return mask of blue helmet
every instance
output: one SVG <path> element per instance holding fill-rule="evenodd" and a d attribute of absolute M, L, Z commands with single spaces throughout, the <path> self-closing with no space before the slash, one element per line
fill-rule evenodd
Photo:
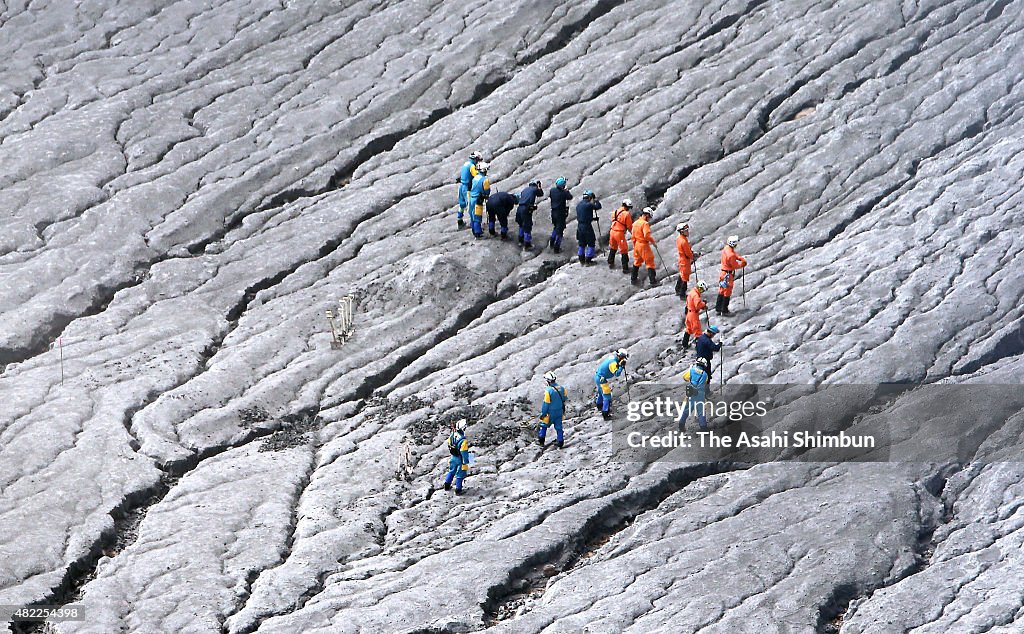
<path fill-rule="evenodd" d="M 556 179 L 555 183 L 556 187 L 562 187 L 566 185 L 566 180 L 564 177 L 560 177 Z"/>
<path fill-rule="evenodd" d="M 714 325 L 710 325 L 707 330 L 711 333 L 715 334 L 719 333 L 719 329 L 718 327 Z"/>
<path fill-rule="evenodd" d="M 583 192 L 583 197 L 586 198 L 595 196 L 593 191 L 588 189 Z"/>

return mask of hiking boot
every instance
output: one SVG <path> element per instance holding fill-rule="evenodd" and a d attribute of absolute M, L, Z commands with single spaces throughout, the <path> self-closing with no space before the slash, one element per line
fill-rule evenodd
<path fill-rule="evenodd" d="M 612 415 L 610 411 L 602 411 L 602 416 L 604 420 L 610 420 Z"/>
<path fill-rule="evenodd" d="M 630 268 L 627 254 L 623 253 L 621 256 L 621 262 L 622 272 L 626 274 L 630 273 Z"/>
<path fill-rule="evenodd" d="M 459 488 L 456 488 L 455 491 L 455 495 L 462 495 L 463 493 L 463 489 Z"/>
<path fill-rule="evenodd" d="M 509 239 L 507 234 L 506 233 L 502 233 L 500 236 L 500 240 L 505 241 L 506 241 Z"/>
<path fill-rule="evenodd" d="M 544 447 L 545 445 L 545 438 L 543 437 L 539 437 L 538 439 L 538 443 L 540 447 Z"/>
<path fill-rule="evenodd" d="M 443 486 L 444 490 L 450 490 L 452 486 L 451 482 L 445 482 Z"/>
<path fill-rule="evenodd" d="M 586 263 L 586 259 L 584 255 L 578 255 L 578 260 L 581 265 L 585 265 Z"/>
<path fill-rule="evenodd" d="M 656 269 L 647 269 L 649 281 L 651 287 L 655 287 L 659 285 L 659 283 L 656 278 Z"/>
<path fill-rule="evenodd" d="M 589 257 L 585 259 L 585 265 L 593 265 L 594 263 L 594 259 L 591 257 Z"/>
<path fill-rule="evenodd" d="M 724 297 L 722 304 L 722 308 L 721 313 L 724 316 L 730 316 L 734 313 L 729 312 L 729 304 L 732 297 Z"/>
<path fill-rule="evenodd" d="M 615 258 L 616 252 L 610 249 L 608 257 L 608 264 L 610 269 L 615 269 Z"/>
<path fill-rule="evenodd" d="M 634 285 L 640 285 L 639 280 L 639 265 L 633 265 L 631 273 L 631 283 Z"/>
<path fill-rule="evenodd" d="M 462 229 L 466 228 L 466 226 L 467 226 L 465 222 L 462 218 L 458 218 L 457 223 L 457 229 L 461 230 Z"/>
<path fill-rule="evenodd" d="M 560 440 L 558 441 L 556 441 L 556 446 L 558 449 L 562 449 L 564 445 L 564 442 Z"/>
<path fill-rule="evenodd" d="M 522 235 L 518 236 L 518 242 L 519 244 L 523 244 L 524 243 L 524 239 Z"/>
<path fill-rule="evenodd" d="M 717 315 L 722 315 L 722 308 L 724 297 L 723 295 L 718 295 L 717 297 L 715 309 Z"/>
<path fill-rule="evenodd" d="M 533 247 L 531 243 L 527 242 L 523 243 L 523 250 L 526 251 L 532 251 Z"/>
<path fill-rule="evenodd" d="M 689 332 L 686 332 L 684 335 L 682 345 L 684 350 L 688 349 L 690 345 L 690 340 L 691 336 Z"/>

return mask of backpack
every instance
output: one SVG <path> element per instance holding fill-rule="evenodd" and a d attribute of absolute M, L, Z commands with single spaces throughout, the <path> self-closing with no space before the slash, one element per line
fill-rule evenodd
<path fill-rule="evenodd" d="M 685 376 L 687 381 L 685 387 L 687 397 L 691 397 L 697 394 L 698 390 L 697 386 L 694 385 L 693 380 L 692 371 L 700 372 L 703 377 L 707 378 L 707 371 L 700 366 L 694 365 L 689 368 Z"/>
<path fill-rule="evenodd" d="M 461 457 L 461 452 L 459 447 L 464 439 L 464 437 L 459 437 L 458 434 L 454 433 L 449 436 L 448 441 L 448 447 L 451 455 L 457 457 Z"/>

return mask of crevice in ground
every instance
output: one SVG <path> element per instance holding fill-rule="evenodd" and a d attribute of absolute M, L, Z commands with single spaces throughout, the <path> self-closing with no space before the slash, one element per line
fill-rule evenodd
<path fill-rule="evenodd" d="M 101 557 L 113 557 L 135 541 L 137 529 L 151 506 L 160 501 L 177 481 L 179 477 L 166 472 L 155 484 L 140 490 L 128 493 L 119 504 L 108 512 L 114 521 L 112 527 L 102 533 L 92 544 L 89 550 L 68 564 L 59 584 L 46 595 L 27 606 L 53 605 L 64 606 L 82 599 L 85 584 L 95 578 L 97 568 Z M 26 634 L 46 631 L 46 622 L 11 622 L 11 629 L 14 634 Z"/>
<path fill-rule="evenodd" d="M 114 557 L 135 543 L 138 528 L 152 507 L 161 502 L 177 483 L 206 460 L 291 426 L 303 425 L 305 419 L 318 416 L 312 411 L 304 411 L 282 417 L 273 426 L 251 431 L 237 441 L 217 446 L 198 452 L 187 458 L 158 465 L 162 472 L 161 477 L 153 485 L 126 494 L 123 500 L 108 513 L 115 522 L 110 529 L 102 532 L 93 542 L 89 550 L 68 565 L 60 583 L 45 596 L 29 604 L 29 606 L 50 605 L 62 606 L 81 600 L 84 595 L 86 584 L 96 577 L 97 570 L 101 557 Z M 45 623 L 14 623 L 14 634 L 25 634 L 44 631 Z"/>
<path fill-rule="evenodd" d="M 0 366 L 23 362 L 48 351 L 51 345 L 61 334 L 70 323 L 77 319 L 96 315 L 105 311 L 117 293 L 140 283 L 145 278 L 144 270 L 148 270 L 150 263 L 136 268 L 136 274 L 123 282 L 112 285 L 101 285 L 97 287 L 97 294 L 93 299 L 92 303 L 79 313 L 57 312 L 46 327 L 33 332 L 30 338 L 21 345 L 10 347 L 0 348 Z"/>
<path fill-rule="evenodd" d="M 998 339 L 991 349 L 960 367 L 953 370 L 952 374 L 957 375 L 973 374 L 983 367 L 997 363 L 1003 359 L 1019 355 L 1024 353 L 1024 319 L 1017 319 L 1016 328 L 1011 328 L 1008 332 Z"/>
<path fill-rule="evenodd" d="M 923 490 L 918 491 L 918 511 L 921 515 L 920 526 L 914 548 L 914 562 L 891 579 L 876 585 L 851 584 L 847 583 L 837 585 L 823 604 L 819 608 L 819 615 L 815 630 L 816 634 L 839 634 L 845 620 L 856 613 L 857 607 L 872 596 L 877 591 L 894 586 L 926 569 L 931 563 L 936 546 L 934 536 L 937 529 L 951 521 L 953 512 L 952 508 L 954 500 L 949 499 L 944 495 L 947 483 L 954 475 L 970 466 L 966 464 L 951 463 L 941 466 L 928 478 L 921 483 Z M 924 514 L 924 501 L 921 495 L 930 495 L 942 502 L 942 510 L 938 517 Z"/>
<path fill-rule="evenodd" d="M 847 615 L 851 603 L 862 594 L 861 588 L 855 584 L 844 583 L 835 586 L 823 605 L 819 607 L 819 613 L 814 634 L 838 634 Z"/>
<path fill-rule="evenodd" d="M 962 142 L 973 139 L 983 132 L 990 124 L 986 114 L 982 114 L 982 118 L 971 122 L 957 135 L 945 142 L 938 144 L 927 150 L 927 154 L 911 159 L 909 164 L 895 181 L 874 194 L 870 195 L 855 206 L 850 214 L 832 226 L 824 236 L 805 245 L 797 245 L 788 250 L 779 250 L 772 252 L 766 266 L 780 263 L 788 259 L 796 252 L 823 247 L 844 233 L 852 224 L 876 210 L 878 206 L 894 195 L 898 195 L 915 181 L 922 162 L 935 158 Z"/>
<path fill-rule="evenodd" d="M 585 523 L 579 533 L 535 553 L 509 571 L 505 580 L 489 589 L 487 601 L 483 605 L 485 626 L 490 626 L 502 621 L 522 615 L 527 610 L 526 599 L 534 599 L 542 595 L 550 577 L 570 570 L 624 529 L 628 528 L 640 514 L 656 508 L 667 498 L 700 478 L 743 469 L 742 465 L 726 462 L 716 462 L 685 466 L 673 470 L 658 484 L 648 488 L 628 492 L 618 496 Z"/>
<path fill-rule="evenodd" d="M 295 534 L 298 524 L 299 509 L 303 495 L 311 480 L 312 476 L 316 470 L 315 454 L 310 457 L 310 461 L 303 478 L 300 482 L 294 502 L 290 519 L 288 535 L 285 541 L 284 548 L 277 565 L 283 565 L 290 557 L 295 540 Z M 245 609 L 251 594 L 253 586 L 264 572 L 272 570 L 278 566 L 271 566 L 265 569 L 253 569 L 248 572 L 245 582 L 245 589 L 242 595 L 237 599 L 236 610 L 231 614 L 226 615 L 221 627 L 224 634 L 228 633 L 227 621 L 229 617 Z M 244 631 L 251 632 L 256 628 L 251 628 Z M 260 451 L 264 450 L 262 446 Z"/>
<path fill-rule="evenodd" d="M 621 5 L 625 4 L 626 0 L 598 0 L 591 8 L 578 19 L 559 23 L 560 27 L 548 40 L 542 47 L 516 60 L 519 67 L 527 66 L 540 59 L 563 49 L 575 41 L 578 36 L 595 20 L 610 12 Z"/>

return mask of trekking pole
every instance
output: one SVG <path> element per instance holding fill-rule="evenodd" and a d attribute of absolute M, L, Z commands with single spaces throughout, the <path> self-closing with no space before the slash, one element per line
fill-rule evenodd
<path fill-rule="evenodd" d="M 630 402 L 632 402 L 631 393 L 630 394 L 628 373 L 624 371 L 624 377 L 626 386 L 627 394 L 627 398 L 628 398 Z"/>
<path fill-rule="evenodd" d="M 724 388 L 724 376 L 725 372 L 724 359 L 724 343 L 720 349 L 719 348 L 720 354 L 720 383 L 722 388 Z"/>
<path fill-rule="evenodd" d="M 745 293 L 745 273 L 742 272 L 741 268 L 741 282 L 742 298 L 744 310 L 746 308 Z"/>
<path fill-rule="evenodd" d="M 664 260 L 660 253 L 660 249 L 658 249 L 658 247 L 656 243 L 651 243 L 654 248 L 659 260 L 661 263 L 662 267 L 666 270 L 668 270 L 667 266 L 665 265 Z"/>

